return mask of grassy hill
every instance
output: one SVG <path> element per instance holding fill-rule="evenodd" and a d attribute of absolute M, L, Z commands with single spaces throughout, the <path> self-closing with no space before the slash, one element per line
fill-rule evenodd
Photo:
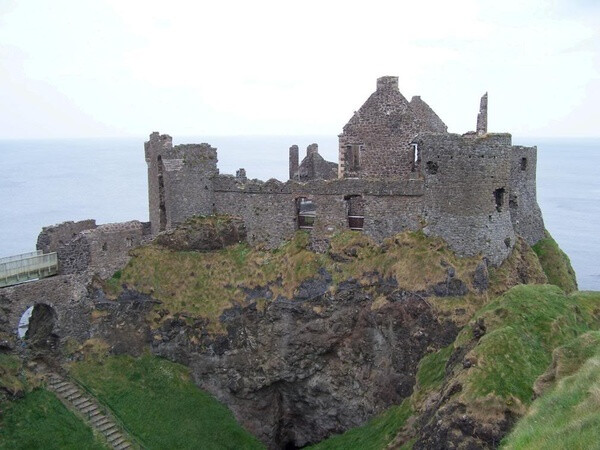
<path fill-rule="evenodd" d="M 422 291 L 445 280 L 450 267 L 471 291 L 466 297 L 429 298 L 437 313 L 452 317 L 454 311 L 462 311 L 456 322 L 462 329 L 453 344 L 425 356 L 420 362 L 415 389 L 411 397 L 359 427 L 328 439 L 313 447 L 320 449 L 356 449 L 411 448 L 424 428 L 443 418 L 431 405 L 455 402 L 478 420 L 492 421 L 506 413 L 521 419 L 501 444 L 507 448 L 594 448 L 594 438 L 600 418 L 600 370 L 600 293 L 577 293 L 574 274 L 567 258 L 549 235 L 532 249 L 520 241 L 502 267 L 489 269 L 488 291 L 479 292 L 472 279 L 480 258 L 457 258 L 442 240 L 426 238 L 422 233 L 403 233 L 378 245 L 360 233 L 347 232 L 335 237 L 327 254 L 315 254 L 308 249 L 307 234 L 298 232 L 294 240 L 274 251 L 238 244 L 216 252 L 175 252 L 153 245 L 134 250 L 131 262 L 105 285 L 108 292 L 115 296 L 125 287 L 153 295 L 170 314 L 183 313 L 208 317 L 213 332 L 220 332 L 218 319 L 224 309 L 245 302 L 248 290 L 268 285 L 272 296 L 254 300 L 260 308 L 279 296 L 292 298 L 304 281 L 318 274 L 322 268 L 332 275 L 332 289 L 349 278 L 367 289 L 379 279 L 393 277 L 401 290 Z M 229 410 L 195 386 L 187 368 L 149 355 L 140 357 L 94 355 L 69 367 L 70 375 L 109 407 L 130 433 L 147 448 L 263 448 L 262 444 L 238 425 Z M 30 375 L 17 357 L 0 354 L 0 448 L 104 448 L 101 440 Z M 549 282 L 554 285 L 520 285 Z"/>

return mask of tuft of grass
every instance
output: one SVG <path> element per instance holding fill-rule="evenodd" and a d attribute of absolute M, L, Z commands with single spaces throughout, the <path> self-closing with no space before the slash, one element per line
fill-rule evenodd
<path fill-rule="evenodd" d="M 74 363 L 70 369 L 71 375 L 94 394 L 102 402 L 107 405 L 132 434 L 148 449 L 176 448 L 181 449 L 243 449 L 264 448 L 259 442 L 236 422 L 231 412 L 212 397 L 196 387 L 190 377 L 189 370 L 183 366 L 149 355 L 145 355 L 137 359 L 127 356 L 118 356 L 108 357 L 102 362 L 91 360 Z"/>
<path fill-rule="evenodd" d="M 372 419 L 363 426 L 351 429 L 342 434 L 331 437 L 315 445 L 307 448 L 315 450 L 378 450 L 383 449 L 392 442 L 398 431 L 413 413 L 408 400 L 404 400 L 402 404 L 391 407 L 381 414 Z"/>
<path fill-rule="evenodd" d="M 519 421 L 511 432 L 501 443 L 500 447 L 506 449 L 599 449 L 598 434 L 600 427 L 600 353 L 596 352 L 596 355 L 588 359 L 579 370 L 573 374 L 560 380 L 556 387 L 535 401 L 532 405 L 527 415 Z"/>
<path fill-rule="evenodd" d="M 25 390 L 25 385 L 20 376 L 20 373 L 22 369 L 22 362 L 17 356 L 13 355 L 0 353 L 0 400 L 1 400 L 4 392 L 12 396 L 17 395 Z"/>
<path fill-rule="evenodd" d="M 54 394 L 44 389 L 35 389 L 20 400 L 5 404 L 0 406 L 4 413 L 0 417 L 0 447 L 4 449 L 37 449 L 60 450 L 64 449 L 77 450 L 81 449 L 100 450 L 109 449 L 93 433 L 87 425 L 71 412 L 58 400 Z"/>
<path fill-rule="evenodd" d="M 545 238 L 536 243 L 533 248 L 538 257 L 550 284 L 556 285 L 568 293 L 572 292 L 577 290 L 577 285 L 576 276 L 568 257 L 559 247 L 547 230 L 545 231 Z"/>

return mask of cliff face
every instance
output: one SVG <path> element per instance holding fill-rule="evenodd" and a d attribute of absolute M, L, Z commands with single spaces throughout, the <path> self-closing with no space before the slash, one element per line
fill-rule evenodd
<path fill-rule="evenodd" d="M 294 448 L 317 442 L 330 435 L 361 424 L 370 417 L 411 394 L 418 362 L 428 352 L 451 343 L 459 329 L 448 319 L 438 318 L 426 299 L 419 295 L 390 289 L 383 284 L 370 292 L 351 283 L 332 294 L 323 292 L 327 287 L 325 279 L 311 281 L 302 295 L 292 300 L 280 299 L 271 303 L 262 311 L 257 309 L 256 304 L 229 309 L 220 317 L 227 333 L 194 347 L 194 329 L 181 321 L 171 321 L 160 330 L 153 349 L 159 355 L 189 364 L 200 387 L 207 390 L 230 407 L 242 424 L 271 448 Z"/>
<path fill-rule="evenodd" d="M 416 394 L 419 417 L 404 435 L 417 440 L 414 445 L 429 448 L 458 435 L 456 442 L 492 445 L 505 433 L 520 409 L 507 407 L 496 416 L 472 415 L 472 404 L 460 392 L 468 387 L 462 375 L 485 361 L 485 357 L 473 358 L 472 353 L 490 330 L 490 314 L 464 328 L 479 308 L 517 283 L 546 283 L 538 258 L 523 240 L 500 268 L 488 267 L 480 257 L 457 258 L 443 241 L 415 233 L 403 233 L 378 246 L 360 233 L 348 233 L 333 239 L 326 255 L 310 252 L 306 233 L 299 233 L 294 241 L 275 251 L 253 248 L 239 243 L 216 251 L 198 252 L 169 250 L 207 247 L 197 242 L 216 241 L 212 233 L 194 233 L 191 223 L 174 233 L 162 235 L 156 245 L 134 250 L 130 263 L 108 282 L 71 280 L 78 297 L 48 298 L 48 304 L 58 312 L 54 329 L 36 328 L 57 340 L 56 355 L 72 360 L 84 356 L 87 340 L 102 341 L 111 353 L 139 353 L 149 346 L 154 353 L 190 367 L 197 385 L 213 394 L 233 411 L 239 422 L 271 448 L 297 448 L 362 424 L 386 408 Z M 451 347 L 439 393 L 425 390 L 416 380 L 421 360 Z M 31 303 L 33 288 L 53 280 L 3 290 L 0 305 L 16 313 Z M 220 236 L 218 249 L 243 237 L 242 227 L 228 226 L 209 228 Z M 0 331 L 9 332 L 10 325 L 0 323 Z M 53 282 L 68 285 L 58 277 Z"/>

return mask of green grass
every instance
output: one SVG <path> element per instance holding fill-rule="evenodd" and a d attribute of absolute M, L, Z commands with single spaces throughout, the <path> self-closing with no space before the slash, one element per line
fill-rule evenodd
<path fill-rule="evenodd" d="M 0 418 L 0 448 L 5 449 L 40 449 L 49 450 L 70 449 L 74 450 L 87 449 L 93 450 L 108 449 L 93 434 L 91 429 L 82 421 L 71 412 L 50 392 L 43 389 L 35 389 L 20 400 L 0 405 L 0 410 L 4 411 Z"/>
<path fill-rule="evenodd" d="M 510 434 L 501 442 L 501 448 L 508 449 L 600 449 L 599 435 L 600 425 L 600 352 L 588 359 L 577 372 L 560 380 L 556 387 L 535 401 L 532 405 L 527 416 L 520 420 Z"/>
<path fill-rule="evenodd" d="M 418 367 L 418 371 L 416 376 L 418 389 L 421 390 L 428 391 L 440 387 L 445 377 L 445 367 L 455 347 L 452 344 L 433 353 L 427 355 L 421 359 Z"/>
<path fill-rule="evenodd" d="M 558 286 L 566 292 L 569 293 L 577 290 L 576 276 L 568 257 L 559 247 L 550 234 L 546 230 L 546 237 L 534 245 L 533 249 L 537 255 L 550 284 Z"/>
<path fill-rule="evenodd" d="M 405 400 L 401 405 L 393 406 L 381 414 L 370 420 L 367 424 L 350 430 L 342 434 L 331 437 L 309 448 L 313 450 L 376 450 L 385 449 L 394 438 L 399 429 L 403 426 L 408 418 L 413 414 L 408 400 Z"/>
<path fill-rule="evenodd" d="M 20 375 L 22 364 L 20 359 L 14 355 L 0 353 L 0 402 L 5 395 L 13 396 L 24 391 L 25 385 Z"/>
<path fill-rule="evenodd" d="M 148 449 L 164 449 L 168 448 L 187 449 L 241 449 L 264 448 L 259 442 L 236 422 L 231 412 L 209 395 L 197 388 L 190 378 L 189 370 L 183 366 L 148 355 L 136 359 L 126 356 L 113 356 L 102 361 L 84 361 L 73 364 L 70 370 L 72 375 L 91 391 L 99 399 L 110 408 L 131 433 Z"/>
<path fill-rule="evenodd" d="M 544 372 L 551 362 L 553 349 L 566 343 L 589 330 L 597 329 L 600 324 L 600 316 L 597 311 L 600 306 L 600 293 L 581 295 L 577 294 L 565 295 L 563 291 L 553 285 L 535 286 L 526 286 L 522 285 L 513 288 L 505 294 L 484 307 L 475 318 L 483 318 L 488 330 L 469 355 L 477 363 L 463 375 L 463 395 L 468 399 L 481 398 L 491 394 L 509 401 L 514 397 L 524 404 L 530 404 L 536 378 Z M 461 341 L 461 335 L 471 333 L 470 328 L 465 328 L 456 340 Z"/>

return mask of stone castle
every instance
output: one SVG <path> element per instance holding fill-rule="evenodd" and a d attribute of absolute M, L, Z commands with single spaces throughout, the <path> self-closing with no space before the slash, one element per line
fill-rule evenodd
<path fill-rule="evenodd" d="M 298 228 L 310 231 L 312 248 L 324 250 L 331 235 L 347 229 L 359 230 L 378 241 L 404 230 L 422 230 L 425 234 L 442 237 L 458 254 L 468 256 L 480 254 L 497 266 L 509 255 L 518 234 L 532 245 L 544 236 L 544 225 L 536 197 L 536 147 L 512 146 L 510 133 L 487 133 L 487 94 L 482 97 L 475 131 L 461 135 L 448 133 L 446 125 L 420 97 L 416 96 L 409 101 L 398 91 L 398 77 L 385 76 L 377 79 L 377 89 L 347 123 L 339 137 L 339 164 L 325 161 L 315 143 L 309 146 L 305 157 L 300 163 L 298 146 L 289 148 L 289 179 L 286 183 L 273 179 L 265 182 L 247 179 L 244 169 L 240 169 L 235 176 L 218 174 L 216 149 L 207 144 L 172 145 L 172 137 L 154 132 L 145 144 L 145 157 L 148 167 L 150 230 L 152 235 L 173 228 L 192 215 L 228 214 L 241 217 L 245 222 L 249 242 L 274 247 L 291 238 Z"/>

